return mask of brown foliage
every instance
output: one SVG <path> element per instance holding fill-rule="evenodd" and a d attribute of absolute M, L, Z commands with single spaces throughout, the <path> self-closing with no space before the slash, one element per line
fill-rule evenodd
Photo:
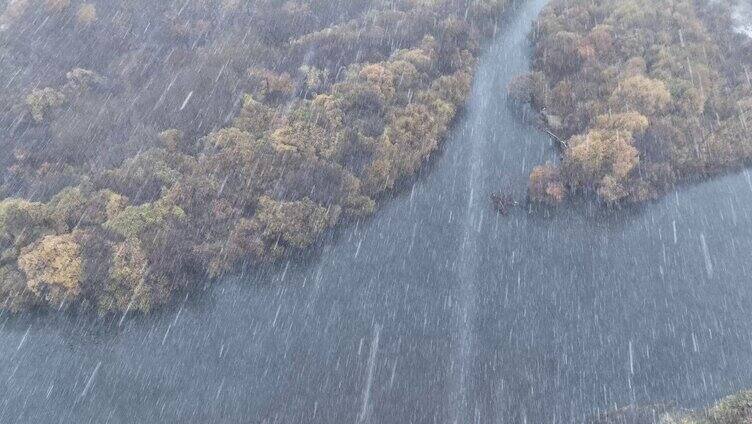
<path fill-rule="evenodd" d="M 743 76 L 750 60 L 737 53 L 739 40 L 730 34 L 732 26 L 718 23 L 728 22 L 729 6 L 684 0 L 597 0 L 593 1 L 561 0 L 551 3 L 543 12 L 536 23 L 534 70 L 542 75 L 548 94 L 532 104 L 540 109 L 547 108 L 548 125 L 557 124 L 552 130 L 569 140 L 569 148 L 564 151 L 562 182 L 569 187 L 595 193 L 608 203 L 625 200 L 638 202 L 653 198 L 670 187 L 677 180 L 698 173 L 718 172 L 752 159 L 752 144 L 744 127 L 744 109 L 737 106 L 741 99 L 749 97 L 752 88 Z M 531 91 L 520 83 L 517 96 L 529 100 Z M 543 175 L 537 170 L 536 180 Z"/>
<path fill-rule="evenodd" d="M 567 191 L 562 181 L 560 171 L 556 166 L 549 164 L 535 167 L 531 173 L 528 190 L 530 200 L 541 203 L 545 203 L 553 205 L 557 205 L 564 201 Z"/>
<path fill-rule="evenodd" d="M 0 287 L 0 300 L 13 310 L 34 304 L 57 305 L 64 300 L 94 306 L 102 313 L 114 310 L 147 311 L 196 278 L 221 275 L 240 263 L 253 264 L 300 252 L 318 241 L 326 229 L 346 219 L 367 216 L 375 210 L 375 198 L 418 169 L 436 148 L 468 96 L 480 40 L 490 35 L 507 0 L 461 2 L 356 0 L 351 2 L 257 1 L 150 1 L 70 3 L 64 0 L 35 0 L 47 7 L 31 8 L 23 0 L 13 0 L 0 21 L 14 32 L 7 47 L 7 70 L 40 69 L 39 75 L 13 79 L 0 98 L 0 119 L 10 131 L 0 139 L 0 149 L 15 153 L 1 158 L 5 178 L 0 191 L 41 198 L 40 204 L 12 198 L 0 201 L 0 273 L 8 282 Z M 33 44 L 35 51 L 29 56 L 25 49 Z M 29 112 L 17 121 L 23 106 Z"/>
<path fill-rule="evenodd" d="M 76 14 L 76 21 L 79 25 L 86 26 L 93 24 L 97 19 L 97 9 L 93 4 L 89 3 L 83 3 L 79 8 Z"/>

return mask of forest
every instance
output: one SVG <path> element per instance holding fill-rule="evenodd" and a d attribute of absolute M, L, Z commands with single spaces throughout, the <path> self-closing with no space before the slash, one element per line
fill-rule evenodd
<path fill-rule="evenodd" d="M 379 199 L 400 180 L 415 173 L 441 141 L 466 100 L 481 43 L 494 35 L 507 0 L 254 0 L 150 1 L 8 0 L 0 17 L 0 72 L 9 77 L 0 90 L 0 152 L 0 307 L 13 312 L 35 307 L 80 307 L 104 314 L 116 311 L 148 311 L 203 279 L 217 277 L 239 266 L 254 266 L 303 252 L 333 226 L 371 215 Z"/>
<path fill-rule="evenodd" d="M 735 32 L 732 20 L 733 0 L 554 0 L 548 5 L 535 24 L 531 35 L 534 59 L 532 71 L 515 79 L 509 86 L 509 95 L 514 102 L 531 104 L 541 114 L 544 124 L 563 144 L 560 163 L 539 165 L 530 175 L 529 194 L 531 200 L 551 204 L 561 203 L 568 195 L 594 196 L 606 205 L 642 202 L 658 198 L 678 183 L 695 180 L 741 167 L 752 160 L 752 140 L 749 136 L 748 117 L 752 111 L 752 83 L 749 75 L 752 62 L 752 42 L 749 37 Z"/>

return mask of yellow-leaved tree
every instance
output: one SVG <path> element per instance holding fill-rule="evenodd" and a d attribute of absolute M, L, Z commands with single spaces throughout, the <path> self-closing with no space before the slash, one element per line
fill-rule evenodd
<path fill-rule="evenodd" d="M 81 246 L 76 241 L 75 233 L 60 235 L 49 235 L 44 237 L 24 250 L 18 260 L 19 267 L 25 274 L 29 289 L 36 295 L 53 304 L 58 304 L 67 300 L 74 300 L 80 295 L 84 271 Z"/>

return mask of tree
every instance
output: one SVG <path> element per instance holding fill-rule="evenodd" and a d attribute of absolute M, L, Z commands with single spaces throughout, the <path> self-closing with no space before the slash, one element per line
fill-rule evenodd
<path fill-rule="evenodd" d="M 663 81 L 653 79 L 640 75 L 636 75 L 625 79 L 621 81 L 612 95 L 609 102 L 613 107 L 620 111 L 626 112 L 634 110 L 646 116 L 656 116 L 665 113 L 672 100 L 671 95 Z"/>
<path fill-rule="evenodd" d="M 436 119 L 425 104 L 414 103 L 408 106 L 403 110 L 396 111 L 391 118 L 384 136 L 395 148 L 399 154 L 394 158 L 398 178 L 406 175 L 413 174 L 422 161 L 438 146 L 439 125 Z"/>
<path fill-rule="evenodd" d="M 117 168 L 104 172 L 101 178 L 103 184 L 114 191 L 122 194 L 132 199 L 136 203 L 155 201 L 165 189 L 171 187 L 177 183 L 182 177 L 181 168 L 185 164 L 188 169 L 193 162 L 192 158 L 184 157 L 179 154 L 175 155 L 163 149 L 150 149 L 126 160 Z"/>
<path fill-rule="evenodd" d="M 259 200 L 259 206 L 253 218 L 253 224 L 256 232 L 264 242 L 264 250 L 260 256 L 279 257 L 289 248 L 300 249 L 310 246 L 318 236 L 329 225 L 329 217 L 326 209 L 306 198 L 300 201 L 288 202 L 282 202 L 263 196 Z"/>
<path fill-rule="evenodd" d="M 581 36 L 575 33 L 566 31 L 560 31 L 555 34 L 542 45 L 540 47 L 542 50 L 536 55 L 542 59 L 543 66 L 551 73 L 560 77 L 576 71 L 580 65 L 580 56 L 579 51 L 581 40 Z"/>
<path fill-rule="evenodd" d="M 45 6 L 47 10 L 51 13 L 60 13 L 64 11 L 70 7 L 70 0 L 45 0 Z"/>
<path fill-rule="evenodd" d="M 295 89 L 292 79 L 288 74 L 277 74 L 266 69 L 258 68 L 250 68 L 247 73 L 252 93 L 262 101 L 279 102 L 283 100 L 289 99 L 292 95 Z"/>
<path fill-rule="evenodd" d="M 600 181 L 597 192 L 600 198 L 610 204 L 617 202 L 627 196 L 628 192 L 620 181 L 610 175 L 607 175 Z"/>
<path fill-rule="evenodd" d="M 86 26 L 93 24 L 97 19 L 97 9 L 93 4 L 89 3 L 83 3 L 79 8 L 76 15 L 76 21 L 79 25 Z"/>
<path fill-rule="evenodd" d="M 599 194 L 603 193 L 607 194 L 609 199 L 617 200 L 627 195 L 626 191 L 617 190 L 627 179 L 629 175 L 639 162 L 638 152 L 632 144 L 631 134 L 623 131 L 614 131 L 592 130 L 586 135 L 574 137 L 569 142 L 570 147 L 566 151 L 563 164 L 565 173 L 575 186 L 580 186 L 597 189 Z"/>
<path fill-rule="evenodd" d="M 234 127 L 253 135 L 259 137 L 269 130 L 274 114 L 274 110 L 257 101 L 251 95 L 247 94 L 243 96 L 243 104 L 240 112 L 233 122 Z"/>
<path fill-rule="evenodd" d="M 0 309 L 4 309 L 13 312 L 18 312 L 38 304 L 39 300 L 27 286 L 25 277 L 19 269 L 12 263 L 7 265 L 0 265 Z"/>
<path fill-rule="evenodd" d="M 623 131 L 628 132 L 634 135 L 644 133 L 650 125 L 648 118 L 636 112 L 627 112 L 625 113 L 605 115 L 601 115 L 596 118 L 595 127 L 604 130 Z"/>
<path fill-rule="evenodd" d="M 149 312 L 153 305 L 164 300 L 169 292 L 169 288 L 161 280 L 152 278 L 146 254 L 143 250 L 139 241 L 135 239 L 128 239 L 113 246 L 111 264 L 106 281 L 99 286 L 95 294 L 98 308 L 101 314 L 112 311 L 134 311 Z"/>
<path fill-rule="evenodd" d="M 536 202 L 554 205 L 560 204 L 566 197 L 566 189 L 561 180 L 560 170 L 556 166 L 549 164 L 536 166 L 530 174 L 528 190 L 530 200 Z"/>
<path fill-rule="evenodd" d="M 336 153 L 337 141 L 337 137 L 329 134 L 322 128 L 316 125 L 309 120 L 305 119 L 297 119 L 280 128 L 275 131 L 270 135 L 270 139 L 279 150 L 284 151 L 288 151 L 292 150 L 298 152 L 307 157 L 312 157 L 316 156 L 328 159 L 332 158 Z"/>
<path fill-rule="evenodd" d="M 614 53 L 614 41 L 613 30 L 610 26 L 601 24 L 593 27 L 580 45 L 579 51 L 582 58 L 586 60 L 593 60 L 597 58 L 607 58 Z"/>
<path fill-rule="evenodd" d="M 56 228 L 63 232 L 70 230 L 81 223 L 85 224 L 94 223 L 98 221 L 103 222 L 107 219 L 102 212 L 101 221 L 97 215 L 96 207 L 91 210 L 87 211 L 88 207 L 89 199 L 91 199 L 91 190 L 80 186 L 75 187 L 67 187 L 51 199 L 47 206 L 51 220 L 55 223 Z"/>
<path fill-rule="evenodd" d="M 159 134 L 159 139 L 165 149 L 170 152 L 182 152 L 187 153 L 191 151 L 190 147 L 186 145 L 185 136 L 184 132 L 178 129 L 169 129 L 164 131 Z"/>
<path fill-rule="evenodd" d="M 122 211 L 128 204 L 128 199 L 110 190 L 104 190 L 94 191 L 91 184 L 86 183 L 73 187 L 67 187 L 54 196 L 45 206 L 47 217 L 58 232 L 68 232 L 76 228 L 100 225 Z"/>
<path fill-rule="evenodd" d="M 49 87 L 42 89 L 34 89 L 26 98 L 26 103 L 31 113 L 34 120 L 38 123 L 43 122 L 48 111 L 61 106 L 65 104 L 66 100 L 65 95 L 61 92 Z"/>
<path fill-rule="evenodd" d="M 162 231 L 167 226 L 175 222 L 185 219 L 185 215 L 184 211 L 167 200 L 160 200 L 153 203 L 148 203 L 137 206 L 129 206 L 111 218 L 104 224 L 106 228 L 113 231 L 127 239 L 145 237 L 147 235 L 152 235 L 156 231 Z"/>
<path fill-rule="evenodd" d="M 47 211 L 44 204 L 15 198 L 9 198 L 0 201 L 0 245 L 1 263 L 10 259 L 15 260 L 21 249 L 43 235 L 51 232 Z"/>
<path fill-rule="evenodd" d="M 59 304 L 63 302 L 76 300 L 81 293 L 84 268 L 81 253 L 81 247 L 78 243 L 74 234 L 65 234 L 63 235 L 48 235 L 24 250 L 18 261 L 19 267 L 25 274 L 27 281 L 27 285 L 32 292 L 52 304 Z"/>
<path fill-rule="evenodd" d="M 106 83 L 106 79 L 95 72 L 87 69 L 79 68 L 75 68 L 66 73 L 67 83 L 64 85 L 63 90 L 71 94 L 80 95 L 93 88 L 101 87 Z"/>
<path fill-rule="evenodd" d="M 380 94 L 388 103 L 395 94 L 395 77 L 391 70 L 383 64 L 379 63 L 364 66 L 359 72 L 358 77 L 370 86 L 376 87 Z"/>
<path fill-rule="evenodd" d="M 509 98 L 514 102 L 520 104 L 527 104 L 532 102 L 534 89 L 533 86 L 532 76 L 529 74 L 522 74 L 513 78 L 508 85 L 507 89 Z"/>

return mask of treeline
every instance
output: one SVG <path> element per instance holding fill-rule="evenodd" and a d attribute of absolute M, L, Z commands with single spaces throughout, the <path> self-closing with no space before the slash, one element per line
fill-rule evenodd
<path fill-rule="evenodd" d="M 102 311 L 146 311 L 205 276 L 217 276 L 240 264 L 251 265 L 293 254 L 312 245 L 328 227 L 373 213 L 377 196 L 394 187 L 396 181 L 415 172 L 438 144 L 467 97 L 480 41 L 492 35 L 507 0 L 259 0 L 147 1 L 9 0 L 0 19 L 0 70 L 7 80 L 0 90 L 0 146 L 3 175 L 0 206 L 0 307 L 14 311 L 34 306 L 82 305 Z"/>
<path fill-rule="evenodd" d="M 533 72 L 519 77 L 509 86 L 510 98 L 518 102 L 528 102 L 540 111 L 547 127 L 566 144 L 560 165 L 547 164 L 534 169 L 530 179 L 530 198 L 535 201 L 557 203 L 573 193 L 593 194 L 606 203 L 640 202 L 656 198 L 679 182 L 693 177 L 717 173 L 749 163 L 752 158 L 752 141 L 749 118 L 752 114 L 752 88 L 751 84 L 752 44 L 746 36 L 734 33 L 731 15 L 733 0 L 554 0 L 539 17 L 533 30 L 534 56 Z"/>
<path fill-rule="evenodd" d="M 664 424 L 744 424 L 752 421 L 752 391 L 743 391 L 724 398 L 707 408 L 695 410 L 683 410 L 667 405 L 655 405 L 643 407 L 631 406 L 599 414 L 585 421 L 588 424 L 606 424 L 629 423 L 656 422 Z"/>

